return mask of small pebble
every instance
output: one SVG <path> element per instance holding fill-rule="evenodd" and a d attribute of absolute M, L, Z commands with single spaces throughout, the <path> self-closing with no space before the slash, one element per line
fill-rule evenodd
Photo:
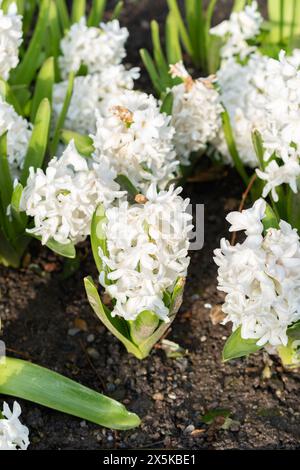
<path fill-rule="evenodd" d="M 213 306 L 209 303 L 205 303 L 204 306 L 204 308 L 209 309 L 213 308 L 211 307 Z"/>
<path fill-rule="evenodd" d="M 80 332 L 81 331 L 77 328 L 70 328 L 68 331 L 68 335 L 70 336 L 74 336 Z"/>
<path fill-rule="evenodd" d="M 155 400 L 158 401 L 163 401 L 164 399 L 164 395 L 162 393 L 158 392 L 157 393 L 153 393 L 155 394 L 151 397 Z"/>
<path fill-rule="evenodd" d="M 168 396 L 170 399 L 175 400 L 176 400 L 177 397 L 176 396 L 174 393 L 169 393 Z"/>
<path fill-rule="evenodd" d="M 87 348 L 87 351 L 88 355 L 94 359 L 99 359 L 100 357 L 100 355 L 98 351 L 94 348 Z"/>
<path fill-rule="evenodd" d="M 200 339 L 201 342 L 205 342 L 207 339 L 207 337 L 206 336 L 202 336 Z"/>
<path fill-rule="evenodd" d="M 95 335 L 93 334 L 89 334 L 87 337 L 87 341 L 88 343 L 92 343 L 95 339 Z"/>
<path fill-rule="evenodd" d="M 195 426 L 191 424 L 187 426 L 184 431 L 185 434 L 189 434 L 193 432 L 195 430 Z"/>

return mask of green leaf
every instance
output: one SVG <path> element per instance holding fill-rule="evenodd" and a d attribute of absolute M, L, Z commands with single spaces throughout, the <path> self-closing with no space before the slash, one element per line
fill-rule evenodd
<path fill-rule="evenodd" d="M 50 7 L 48 24 L 49 24 L 50 39 L 51 51 L 52 56 L 55 58 L 55 72 L 58 82 L 60 79 L 60 74 L 57 62 L 57 59 L 60 54 L 60 43 L 62 36 L 60 25 L 60 21 L 58 12 L 56 4 L 54 0 L 51 0 Z"/>
<path fill-rule="evenodd" d="M 166 45 L 168 64 L 174 64 L 182 60 L 182 54 L 180 42 L 179 31 L 176 19 L 173 14 L 168 14 L 166 22 L 166 33 L 165 31 L 166 39 Z"/>
<path fill-rule="evenodd" d="M 242 161 L 240 157 L 236 146 L 232 129 L 228 112 L 226 110 L 221 113 L 222 122 L 223 124 L 223 128 L 228 149 L 232 158 L 237 171 L 238 171 L 247 188 L 249 182 L 249 178 L 245 169 Z"/>
<path fill-rule="evenodd" d="M 65 0 L 56 0 L 56 5 L 58 12 L 59 17 L 62 28 L 65 32 L 70 26 L 70 19 L 67 7 L 66 2 Z"/>
<path fill-rule="evenodd" d="M 131 337 L 134 343 L 139 347 L 139 344 L 144 341 L 155 332 L 160 322 L 159 317 L 155 313 L 151 311 L 142 311 L 137 317 L 134 321 L 129 322 L 130 327 L 130 331 Z"/>
<path fill-rule="evenodd" d="M 235 0 L 233 8 L 233 11 L 238 12 L 242 11 L 245 7 L 246 3 L 246 0 Z"/>
<path fill-rule="evenodd" d="M 50 0 L 42 0 L 40 9 L 39 14 L 32 38 L 24 56 L 21 62 L 12 74 L 11 80 L 13 84 L 24 84 L 29 85 L 34 78 L 36 73 L 36 71 L 39 66 L 38 58 L 42 49 L 48 20 L 48 15 L 50 7 Z"/>
<path fill-rule="evenodd" d="M 137 358 L 142 359 L 143 355 L 137 346 L 133 344 L 129 335 L 127 326 L 126 321 L 122 318 L 116 317 L 112 317 L 109 311 L 102 303 L 96 287 L 90 277 L 86 277 L 84 280 L 85 287 L 88 299 L 91 306 L 98 317 L 102 322 L 106 326 L 110 332 L 120 340 L 126 348 L 128 352 L 136 356 Z"/>
<path fill-rule="evenodd" d="M 23 191 L 23 186 L 19 183 L 14 187 L 11 200 L 11 212 L 13 223 L 15 227 L 15 232 L 20 233 L 18 234 L 23 234 L 27 225 L 28 219 L 27 215 L 23 212 L 20 211 L 20 203 Z"/>
<path fill-rule="evenodd" d="M 121 0 L 116 4 L 116 5 L 113 11 L 111 19 L 113 20 L 115 19 L 119 19 L 120 16 L 124 5 L 124 2 Z"/>
<path fill-rule="evenodd" d="M 263 217 L 262 221 L 264 228 L 264 232 L 266 233 L 269 228 L 279 228 L 279 222 L 277 217 L 275 213 L 269 204 L 266 205 L 266 210 L 264 218 Z"/>
<path fill-rule="evenodd" d="M 75 77 L 74 72 L 71 72 L 69 76 L 68 85 L 65 98 L 61 112 L 58 118 L 54 133 L 54 135 L 51 144 L 51 156 L 54 156 L 56 152 L 58 145 L 61 133 L 61 129 L 63 128 L 64 124 L 67 114 L 71 101 L 73 92 L 74 83 L 74 79 Z"/>
<path fill-rule="evenodd" d="M 5 212 L 11 201 L 13 190 L 13 186 L 7 155 L 7 132 L 0 137 L 0 194 L 2 205 L 4 212 Z"/>
<path fill-rule="evenodd" d="M 101 203 L 97 208 L 93 215 L 91 226 L 91 234 L 90 236 L 93 256 L 99 273 L 103 270 L 103 264 L 99 252 L 99 246 L 102 250 L 105 255 L 108 255 L 106 241 L 106 236 L 105 232 L 104 227 L 106 220 L 105 209 Z"/>
<path fill-rule="evenodd" d="M 85 16 L 86 4 L 86 0 L 73 0 L 72 5 L 72 22 L 75 23 L 79 22 L 80 19 L 84 16 Z"/>
<path fill-rule="evenodd" d="M 156 65 L 160 75 L 161 76 L 163 80 L 169 81 L 169 67 L 164 56 L 164 54 L 162 50 L 160 39 L 159 26 L 157 22 L 158 21 L 152 20 L 151 23 L 151 29 L 153 48 L 153 52 Z"/>
<path fill-rule="evenodd" d="M 31 109 L 31 114 L 30 118 L 31 122 L 34 122 L 36 115 L 38 109 L 41 102 L 44 98 L 48 99 L 49 103 L 52 103 L 52 94 L 55 77 L 54 58 L 50 56 L 44 63 L 37 77 L 37 79 L 33 99 Z"/>
<path fill-rule="evenodd" d="M 67 145 L 71 142 L 70 141 L 74 140 L 75 145 L 79 153 L 87 157 L 90 157 L 94 151 L 93 140 L 88 136 L 82 135 L 73 131 L 68 130 L 66 129 L 62 129 L 60 133 L 60 137 L 63 142 Z"/>
<path fill-rule="evenodd" d="M 171 116 L 172 115 L 173 101 L 173 94 L 172 92 L 168 92 L 163 101 L 160 109 L 161 113 L 166 113 L 166 114 Z"/>
<path fill-rule="evenodd" d="M 119 174 L 115 180 L 120 186 L 122 190 L 123 190 L 127 191 L 132 198 L 135 198 L 136 195 L 140 193 L 139 192 L 138 189 L 134 186 L 127 176 L 122 174 Z"/>
<path fill-rule="evenodd" d="M 164 91 L 163 85 L 162 84 L 158 73 L 154 63 L 149 53 L 146 49 L 141 49 L 140 52 L 141 57 L 145 67 L 149 75 L 153 85 L 156 91 L 159 95 Z"/>
<path fill-rule="evenodd" d="M 12 89 L 7 82 L 0 78 L 0 94 L 4 99 L 5 101 L 11 105 L 12 105 L 15 110 L 19 115 L 23 115 L 23 110 L 15 96 Z"/>
<path fill-rule="evenodd" d="M 89 27 L 93 26 L 97 27 L 102 20 L 106 5 L 107 1 L 105 0 L 93 0 L 92 5 L 90 13 L 88 20 L 88 25 Z"/>
<path fill-rule="evenodd" d="M 299 321 L 295 323 L 287 329 L 287 333 L 288 337 L 292 340 L 300 340 L 300 321 Z"/>
<path fill-rule="evenodd" d="M 183 21 L 177 2 L 177 0 L 167 0 L 169 8 L 170 11 L 176 20 L 180 34 L 182 42 L 187 52 L 190 56 L 193 56 L 193 50 L 189 35 Z"/>
<path fill-rule="evenodd" d="M 128 412 L 124 406 L 118 402 L 94 391 L 70 379 L 50 370 L 28 362 L 17 359 L 10 358 L 6 358 L 5 363 L 0 365 L 0 393 L 28 400 L 41 405 L 90 421 L 99 425 L 114 429 L 123 430 L 130 429 L 139 425 L 140 421 L 137 415 Z"/>
<path fill-rule="evenodd" d="M 41 168 L 43 163 L 47 147 L 49 131 L 51 116 L 51 107 L 48 99 L 44 98 L 41 102 L 37 111 L 31 138 L 29 144 L 20 180 L 21 184 L 25 187 L 29 173 L 29 168 L 33 167 L 34 169 Z"/>
<path fill-rule="evenodd" d="M 223 362 L 227 361 L 245 356 L 258 351 L 263 347 L 261 346 L 257 346 L 258 339 L 243 339 L 241 336 L 241 327 L 237 328 L 227 340 L 224 347 L 223 352 Z"/>
<path fill-rule="evenodd" d="M 257 157 L 260 164 L 260 167 L 263 171 L 265 167 L 264 156 L 264 147 L 262 137 L 259 131 L 258 130 L 254 130 L 252 133 L 252 140 L 255 152 Z"/>
<path fill-rule="evenodd" d="M 46 246 L 54 252 L 66 258 L 69 258 L 74 259 L 76 256 L 76 250 L 73 244 L 71 243 L 65 244 L 61 244 L 58 242 L 52 239 L 50 239 L 46 244 Z"/>

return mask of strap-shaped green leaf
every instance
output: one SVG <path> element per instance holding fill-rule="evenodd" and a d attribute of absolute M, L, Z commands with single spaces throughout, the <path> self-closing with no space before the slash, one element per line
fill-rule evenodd
<path fill-rule="evenodd" d="M 7 154 L 7 132 L 0 137 L 0 195 L 2 206 L 5 213 L 9 204 L 10 204 L 13 190 L 13 185 L 9 167 L 8 159 Z"/>
<path fill-rule="evenodd" d="M 116 179 L 116 182 L 120 185 L 121 189 L 126 191 L 128 192 L 130 196 L 134 198 L 139 193 L 138 189 L 137 189 L 126 175 L 120 174 L 119 174 Z"/>
<path fill-rule="evenodd" d="M 93 0 L 92 5 L 90 13 L 88 20 L 88 26 L 98 26 L 99 24 L 102 20 L 104 11 L 106 6 L 107 0 Z"/>
<path fill-rule="evenodd" d="M 54 133 L 54 134 L 50 147 L 51 152 L 51 156 L 54 156 L 56 152 L 61 134 L 61 131 L 63 127 L 71 101 L 73 92 L 74 83 L 74 79 L 75 77 L 74 72 L 71 72 L 69 76 L 68 84 L 66 94 L 61 112 L 58 118 Z"/>
<path fill-rule="evenodd" d="M 243 339 L 241 336 L 241 326 L 235 330 L 227 340 L 224 347 L 223 352 L 223 362 L 238 358 L 246 356 L 252 353 L 256 352 L 262 348 L 262 346 L 258 346 L 257 343 L 258 339 Z"/>
<path fill-rule="evenodd" d="M 173 14 L 169 13 L 167 17 L 165 34 L 166 36 L 166 48 L 168 63 L 169 65 L 174 64 L 182 60 L 182 53 L 179 34 L 179 31 L 176 19 Z"/>
<path fill-rule="evenodd" d="M 42 49 L 45 35 L 47 28 L 48 15 L 50 7 L 50 0 L 42 0 L 41 4 L 38 18 L 31 41 L 21 62 L 12 74 L 11 80 L 13 84 L 24 84 L 29 85 L 34 78 L 36 73 L 36 71 L 39 66 L 39 61 L 40 53 Z"/>
<path fill-rule="evenodd" d="M 146 49 L 141 49 L 140 52 L 141 57 L 145 67 L 146 68 L 152 82 L 153 86 L 158 94 L 159 96 L 164 90 L 164 89 L 154 62 L 149 53 Z"/>
<path fill-rule="evenodd" d="M 70 19 L 66 3 L 66 0 L 56 0 L 56 5 L 61 26 L 63 30 L 64 31 L 68 30 L 70 26 Z"/>
<path fill-rule="evenodd" d="M 179 30 L 182 42 L 187 52 L 190 56 L 193 56 L 193 50 L 189 35 L 181 15 L 180 10 L 178 6 L 177 0 L 167 0 L 170 11 L 176 20 Z"/>
<path fill-rule="evenodd" d="M 113 20 L 115 19 L 119 19 L 120 16 L 124 5 L 124 2 L 121 0 L 120 0 L 116 5 L 113 11 L 111 19 Z"/>
<path fill-rule="evenodd" d="M 55 77 L 54 58 L 50 56 L 44 63 L 37 77 L 37 78 L 31 109 L 31 114 L 30 118 L 31 122 L 35 121 L 36 114 L 40 104 L 43 99 L 46 98 L 49 100 L 49 103 L 52 103 L 52 98 L 53 86 L 55 81 Z"/>
<path fill-rule="evenodd" d="M 86 4 L 86 0 L 73 0 L 72 5 L 72 21 L 73 23 L 77 23 L 84 15 L 85 17 Z"/>
<path fill-rule="evenodd" d="M 0 79 L 0 95 L 4 98 L 6 102 L 13 106 L 18 115 L 23 115 L 23 111 L 21 106 L 16 97 L 12 89 L 8 83 L 1 78 Z"/>
<path fill-rule="evenodd" d="M 106 221 L 105 209 L 101 203 L 97 208 L 93 215 L 91 226 L 91 234 L 90 236 L 93 255 L 99 274 L 103 268 L 103 264 L 99 252 L 99 246 L 105 255 L 107 255 L 107 250 L 106 237 L 104 229 L 104 225 Z"/>
<path fill-rule="evenodd" d="M 25 158 L 24 165 L 21 176 L 20 181 L 23 186 L 27 185 L 26 184 L 29 173 L 29 168 L 33 167 L 34 169 L 41 168 L 43 163 L 48 143 L 48 139 L 51 116 L 51 107 L 48 99 L 44 98 L 41 102 L 37 111 L 31 138 L 29 144 L 28 150 Z"/>
<path fill-rule="evenodd" d="M 60 135 L 62 141 L 67 145 L 73 140 L 77 149 L 79 153 L 87 157 L 90 157 L 94 151 L 93 140 L 88 136 L 80 134 L 76 132 L 65 129 L 62 129 Z"/>
<path fill-rule="evenodd" d="M 11 358 L 6 358 L 5 362 L 0 365 L 0 393 L 31 401 L 38 404 L 84 419 L 105 427 L 114 429 L 123 430 L 134 428 L 140 424 L 140 420 L 138 416 L 133 413 L 128 412 L 122 404 L 114 400 L 57 373 L 29 362 Z"/>
<path fill-rule="evenodd" d="M 170 92 L 168 93 L 167 93 L 163 100 L 160 110 L 163 113 L 165 113 L 170 116 L 172 115 L 173 101 L 173 94 L 174 93 Z"/>
<path fill-rule="evenodd" d="M 166 61 L 161 45 L 160 38 L 159 26 L 156 20 L 151 20 L 151 29 L 153 48 L 153 52 L 156 65 L 162 80 L 167 82 L 170 80 L 169 71 L 169 66 Z"/>
<path fill-rule="evenodd" d="M 240 175 L 244 182 L 247 187 L 250 179 L 249 178 L 246 171 L 237 149 L 231 125 L 230 118 L 228 113 L 225 109 L 221 114 L 223 126 L 223 128 L 228 149 L 233 160 L 236 169 Z"/>
<path fill-rule="evenodd" d="M 278 229 L 279 227 L 279 221 L 276 214 L 275 213 L 269 204 L 266 205 L 266 210 L 264 218 L 263 217 L 262 221 L 264 228 L 264 232 L 266 233 L 269 228 L 274 228 Z"/>

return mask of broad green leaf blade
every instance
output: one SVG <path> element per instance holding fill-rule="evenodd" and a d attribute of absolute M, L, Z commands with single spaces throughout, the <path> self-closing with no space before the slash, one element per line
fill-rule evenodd
<path fill-rule="evenodd" d="M 51 116 L 51 107 L 48 99 L 46 98 L 41 101 L 41 102 L 37 111 L 34 126 L 29 144 L 28 150 L 25 158 L 24 165 L 21 176 L 20 181 L 23 186 L 27 185 L 26 184 L 29 173 L 29 168 L 33 167 L 34 169 L 41 168 L 45 155 L 48 143 L 48 139 Z"/>
<path fill-rule="evenodd" d="M 156 92 L 157 92 L 159 96 L 164 90 L 163 85 L 161 82 L 158 72 L 152 59 L 149 53 L 146 49 L 141 49 L 140 52 L 141 57 L 145 67 L 146 68 Z"/>
<path fill-rule="evenodd" d="M 32 104 L 31 110 L 31 114 L 30 118 L 31 122 L 34 122 L 36 115 L 37 111 L 42 100 L 46 97 L 49 101 L 49 103 L 52 103 L 52 95 L 53 87 L 55 80 L 55 75 L 54 58 L 50 56 L 44 63 L 38 75 L 35 88 Z"/>
<path fill-rule="evenodd" d="M 53 139 L 51 145 L 51 156 L 54 156 L 56 152 L 58 145 L 61 133 L 67 114 L 71 102 L 73 91 L 74 83 L 74 79 L 75 77 L 74 72 L 71 72 L 69 76 L 68 86 L 67 89 L 65 98 L 61 112 L 58 118 L 54 133 Z"/>
<path fill-rule="evenodd" d="M 120 16 L 124 5 L 124 2 L 121 0 L 116 4 L 116 5 L 113 11 L 111 19 L 113 20 L 115 19 L 119 19 Z"/>
<path fill-rule="evenodd" d="M 60 25 L 60 21 L 58 12 L 56 4 L 54 0 L 51 0 L 50 7 L 48 24 L 49 24 L 51 51 L 52 55 L 55 59 L 55 65 L 57 80 L 59 80 L 60 76 L 58 67 L 57 63 L 57 59 L 60 54 L 60 42 L 62 35 Z"/>
<path fill-rule="evenodd" d="M 292 325 L 292 326 L 287 329 L 287 334 L 290 339 L 295 340 L 300 340 L 300 321 L 297 322 Z"/>
<path fill-rule="evenodd" d="M 0 137 L 0 194 L 3 211 L 6 212 L 7 208 L 10 204 L 13 191 L 13 186 L 7 155 L 7 132 Z"/>
<path fill-rule="evenodd" d="M 86 1 L 87 0 L 73 0 L 72 5 L 72 21 L 73 23 L 77 23 L 84 15 L 85 17 Z"/>
<path fill-rule="evenodd" d="M 21 62 L 12 74 L 12 78 L 11 79 L 13 84 L 24 84 L 29 85 L 34 78 L 36 73 L 37 68 L 39 67 L 39 63 L 38 59 L 40 55 L 43 45 L 45 33 L 47 29 L 48 14 L 50 7 L 50 0 L 42 0 L 39 14 L 35 29 L 31 40 L 24 57 Z"/>
<path fill-rule="evenodd" d="M 193 50 L 189 35 L 187 30 L 184 24 L 177 2 L 177 0 L 167 0 L 169 8 L 170 11 L 176 20 L 179 30 L 182 42 L 187 52 L 190 56 L 193 56 Z"/>
<path fill-rule="evenodd" d="M 91 306 L 98 317 L 114 336 L 116 336 L 123 344 L 126 348 L 128 352 L 136 356 L 137 358 L 141 359 L 144 357 L 138 347 L 133 344 L 129 336 L 126 321 L 121 318 L 116 317 L 112 317 L 109 311 L 104 307 L 102 303 L 96 287 L 90 277 L 86 277 L 84 280 L 85 287 L 88 299 Z"/>
<path fill-rule="evenodd" d="M 140 419 L 133 413 L 128 412 L 122 404 L 57 373 L 29 362 L 11 358 L 6 358 L 4 364 L 0 364 L 0 393 L 31 401 L 55 410 L 75 416 L 112 429 L 124 430 L 133 428 L 140 424 Z"/>
<path fill-rule="evenodd" d="M 171 92 L 169 92 L 165 97 L 162 103 L 160 110 L 163 113 L 165 113 L 170 116 L 172 115 L 173 101 L 173 93 Z"/>
<path fill-rule="evenodd" d="M 249 178 L 246 171 L 242 161 L 240 157 L 236 146 L 228 112 L 225 110 L 221 114 L 222 121 L 223 125 L 223 128 L 228 149 L 232 158 L 237 171 L 238 171 L 246 186 L 247 187 L 249 183 Z"/>
<path fill-rule="evenodd" d="M 257 346 L 258 339 L 243 339 L 241 336 L 241 327 L 237 328 L 227 340 L 224 347 L 223 352 L 223 362 L 228 361 L 233 359 L 242 357 L 258 351 L 263 347 L 261 346 Z"/>
<path fill-rule="evenodd" d="M 265 215 L 262 221 L 264 228 L 264 233 L 266 233 L 269 228 L 274 228 L 278 229 L 279 227 L 279 222 L 277 217 L 275 213 L 269 204 L 267 204 L 266 209 Z"/>
<path fill-rule="evenodd" d="M 14 187 L 11 200 L 11 210 L 12 222 L 14 226 L 15 230 L 16 233 L 23 234 L 26 228 L 28 220 L 28 218 L 25 212 L 21 212 L 20 209 L 20 203 L 22 195 L 23 190 L 23 186 L 19 183 Z"/>
<path fill-rule="evenodd" d="M 73 244 L 71 243 L 65 244 L 61 244 L 56 241 L 52 239 L 51 239 L 47 242 L 46 246 L 54 252 L 64 257 L 74 259 L 76 256 L 76 250 Z"/>
<path fill-rule="evenodd" d="M 90 157 L 94 151 L 93 140 L 88 136 L 82 135 L 73 131 L 68 130 L 66 129 L 62 129 L 60 135 L 62 141 L 67 145 L 73 140 L 74 140 L 75 145 L 79 153 L 87 157 Z"/>
<path fill-rule="evenodd" d="M 246 0 L 235 0 L 233 8 L 233 11 L 238 12 L 242 11 L 245 7 L 246 3 Z"/>
<path fill-rule="evenodd" d="M 66 31 L 70 26 L 70 19 L 67 7 L 66 2 L 65 0 L 56 0 L 56 4 L 60 21 L 63 31 Z"/>
<path fill-rule="evenodd" d="M 99 24 L 102 20 L 104 11 L 106 6 L 107 0 L 93 0 L 92 5 L 90 13 L 88 20 L 88 25 L 89 27 L 94 26 L 98 26 Z"/>
<path fill-rule="evenodd" d="M 106 234 L 105 236 L 104 226 L 106 219 L 105 210 L 102 204 L 100 204 L 94 213 L 91 224 L 91 234 L 90 236 L 93 255 L 99 274 L 103 268 L 103 264 L 99 252 L 99 246 L 105 255 L 107 255 Z"/>

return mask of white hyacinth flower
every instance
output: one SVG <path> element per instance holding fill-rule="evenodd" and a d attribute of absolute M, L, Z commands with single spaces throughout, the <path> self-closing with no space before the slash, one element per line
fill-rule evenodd
<path fill-rule="evenodd" d="M 209 143 L 215 139 L 221 124 L 221 120 L 220 115 L 223 109 L 220 103 L 219 94 L 214 88 L 213 83 L 214 77 L 209 77 L 205 79 L 200 78 L 195 80 L 189 75 L 182 62 L 180 62 L 170 67 L 170 71 L 173 78 L 178 77 L 182 79 L 183 83 L 172 88 L 173 100 L 172 118 L 171 123 L 175 129 L 174 141 L 177 153 L 183 165 L 190 165 L 189 157 L 192 152 L 203 152 Z"/>
<path fill-rule="evenodd" d="M 21 414 L 21 408 L 19 404 L 15 401 L 13 405 L 13 411 L 11 411 L 8 405 L 4 401 L 3 408 L 3 418 L 0 418 L 0 450 L 26 450 L 30 444 L 29 439 L 29 431 L 27 427 L 20 422 L 19 418 Z"/>
<path fill-rule="evenodd" d="M 139 78 L 139 68 L 133 68 L 128 70 L 121 64 L 117 65 L 111 65 L 101 72 L 75 78 L 73 92 L 70 104 L 64 124 L 66 128 L 83 134 L 87 134 L 96 132 L 96 110 L 101 111 L 106 108 L 106 103 L 111 97 L 119 94 L 125 89 L 133 89 L 135 79 Z M 63 106 L 68 85 L 67 80 L 54 85 L 53 94 L 53 101 L 54 117 L 57 121 Z"/>
<path fill-rule="evenodd" d="M 244 165 L 253 168 L 258 167 L 258 162 L 253 145 L 252 138 L 252 133 L 255 128 L 262 132 L 266 125 L 266 118 L 265 97 L 261 91 L 261 87 L 264 83 L 265 69 L 269 58 L 254 53 L 249 59 L 247 63 L 243 65 L 232 59 L 225 62 L 217 73 L 217 78 L 220 89 L 220 97 L 223 104 L 229 115 L 235 141 L 239 155 Z M 221 154 L 225 163 L 233 164 L 232 158 L 228 149 L 223 129 L 221 128 L 213 144 Z"/>
<path fill-rule="evenodd" d="M 81 156 L 77 151 L 72 140 L 59 159 L 55 157 L 51 160 L 45 172 L 41 168 L 35 171 L 31 167 L 28 180 L 21 199 L 21 209 L 34 218 L 34 227 L 27 232 L 41 238 L 42 244 L 46 244 L 51 239 L 63 244 L 71 243 L 75 244 L 85 239 L 90 233 L 90 225 L 93 214 L 98 204 L 101 203 L 106 207 L 113 203 L 115 199 L 123 196 L 124 192 L 119 191 L 119 185 L 114 181 L 116 174 L 111 168 L 108 161 L 103 158 L 101 162 L 101 166 Z"/>
<path fill-rule="evenodd" d="M 144 189 L 154 182 L 162 190 L 177 175 L 178 163 L 173 145 L 174 129 L 170 124 L 170 117 L 160 111 L 160 106 L 156 99 L 151 95 L 136 91 L 124 91 L 123 93 L 111 96 L 106 102 L 106 108 L 98 113 L 96 134 L 92 136 L 95 149 L 93 160 L 101 164 L 102 156 L 108 158 L 112 166 L 118 174 L 125 174 L 138 189 Z"/>
<path fill-rule="evenodd" d="M 233 325 L 233 330 L 241 326 L 241 336 L 245 339 L 257 339 L 257 345 L 261 346 L 269 344 L 273 346 L 288 345 L 287 328 L 292 324 L 300 319 L 300 240 L 297 231 L 284 221 L 280 221 L 279 228 L 269 228 L 264 235 L 262 221 L 265 215 L 266 205 L 265 201 L 261 199 L 256 201 L 253 207 L 240 213 L 236 212 L 228 215 L 227 220 L 232 224 L 231 231 L 245 230 L 246 240 L 233 246 L 226 240 L 222 239 L 220 249 L 215 250 L 215 261 L 218 266 L 218 289 L 226 293 L 223 310 L 226 315 L 225 323 L 231 321 Z"/>
<path fill-rule="evenodd" d="M 259 11 L 257 1 L 253 1 L 251 5 L 246 5 L 244 10 L 237 12 L 232 12 L 229 19 L 210 29 L 210 34 L 225 38 L 225 43 L 221 50 L 221 57 L 225 60 L 238 56 L 242 60 L 256 51 L 256 47 L 249 45 L 248 41 L 255 38 L 259 34 L 264 20 Z"/>
<path fill-rule="evenodd" d="M 192 228 L 191 221 L 192 216 L 186 212 L 190 200 L 183 200 L 179 195 L 182 188 L 174 189 L 173 185 L 166 191 L 157 192 L 156 187 L 152 184 L 142 199 L 142 203 L 130 206 L 127 202 L 123 202 L 120 206 L 107 209 L 104 231 L 106 237 L 107 251 L 107 256 L 99 248 L 99 254 L 103 262 L 104 270 L 100 275 L 100 283 L 106 288 L 106 292 L 115 300 L 112 316 L 118 315 L 128 320 L 135 320 L 140 313 L 146 310 L 154 311 L 165 322 L 169 321 L 168 316 L 169 310 L 164 303 L 164 292 L 172 293 L 176 280 L 180 277 L 185 277 L 189 263 L 188 253 L 189 241 L 189 233 Z"/>
<path fill-rule="evenodd" d="M 4 101 L 0 95 L 0 137 L 7 131 L 7 147 L 8 159 L 12 176 L 14 178 L 19 177 L 24 161 L 32 131 L 31 126 L 25 119 L 18 115 L 12 106 Z"/>
<path fill-rule="evenodd" d="M 99 27 L 88 27 L 86 23 L 86 18 L 82 17 L 78 23 L 73 24 L 60 44 L 62 55 L 59 59 L 59 63 L 63 79 L 66 79 L 71 71 L 78 72 L 81 66 L 85 66 L 89 74 L 101 72 L 106 69 L 109 65 L 119 65 L 126 54 L 124 46 L 129 34 L 127 28 L 121 27 L 118 20 L 114 20 L 107 23 L 100 23 Z"/>
<path fill-rule="evenodd" d="M 16 3 L 10 4 L 6 15 L 2 9 L 0 9 L 0 75 L 4 80 L 8 80 L 10 71 L 18 65 L 19 61 L 19 47 L 22 42 L 22 16 L 17 14 L 17 7 Z M 0 7 L 2 3 L 2 0 L 0 0 Z"/>

